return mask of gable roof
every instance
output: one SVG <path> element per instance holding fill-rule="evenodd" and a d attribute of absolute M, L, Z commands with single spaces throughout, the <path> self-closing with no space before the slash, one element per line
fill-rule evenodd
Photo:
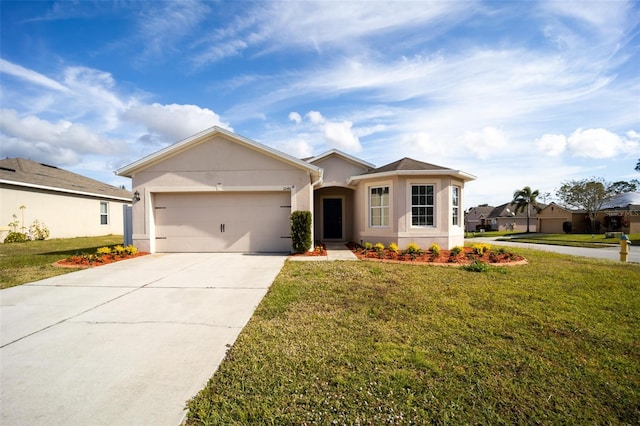
<path fill-rule="evenodd" d="M 383 177 L 397 175 L 445 175 L 459 178 L 464 181 L 470 181 L 475 180 L 475 176 L 459 170 L 450 169 L 445 167 L 423 162 L 406 157 L 403 159 L 393 162 L 357 176 L 354 176 L 349 179 L 350 184 L 355 181 L 376 177 Z"/>
<path fill-rule="evenodd" d="M 554 202 L 551 202 L 551 203 L 542 208 L 541 210 L 544 210 L 550 207 L 553 208 L 558 208 L 572 214 L 585 214 L 587 210 L 579 209 L 574 209 L 567 207 L 565 207 Z"/>
<path fill-rule="evenodd" d="M 314 157 L 304 159 L 304 161 L 311 163 L 315 163 L 315 162 L 333 155 L 341 157 L 359 166 L 362 166 L 368 169 L 374 169 L 376 166 L 356 157 L 348 154 L 337 149 L 333 149 Z"/>
<path fill-rule="evenodd" d="M 471 207 L 468 212 L 475 211 L 479 216 L 480 217 L 486 217 L 492 212 L 495 207 L 494 206 L 484 205 L 479 205 L 481 206 Z"/>
<path fill-rule="evenodd" d="M 321 180 L 323 172 L 321 168 L 277 150 L 249 139 L 217 126 L 212 127 L 166 147 L 119 169 L 115 173 L 120 176 L 131 177 L 136 173 L 151 165 L 184 151 L 200 143 L 213 136 L 220 135 L 227 139 L 262 153 L 290 164 L 296 167 L 310 171 L 314 176 L 314 181 Z"/>
<path fill-rule="evenodd" d="M 515 213 L 516 208 L 516 204 L 512 203 L 506 203 L 499 206 L 493 208 L 493 210 L 489 213 L 488 217 L 491 218 L 513 217 L 522 218 L 526 218 L 526 211 L 520 211 L 517 213 Z M 538 209 L 540 210 L 545 209 L 546 205 L 538 202 Z M 534 207 L 535 210 L 531 211 L 530 217 L 535 217 L 536 212 Z"/>
<path fill-rule="evenodd" d="M 59 192 L 103 198 L 125 201 L 131 201 L 132 196 L 131 192 L 90 178 L 49 165 L 22 158 L 8 158 L 0 160 L 0 183 L 11 185 Z"/>

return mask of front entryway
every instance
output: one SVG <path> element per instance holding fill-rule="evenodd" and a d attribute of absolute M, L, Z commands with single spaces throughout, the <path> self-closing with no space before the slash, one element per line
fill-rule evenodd
<path fill-rule="evenodd" d="M 343 216 L 342 218 L 343 207 L 342 198 L 323 198 L 323 239 L 343 239 Z"/>

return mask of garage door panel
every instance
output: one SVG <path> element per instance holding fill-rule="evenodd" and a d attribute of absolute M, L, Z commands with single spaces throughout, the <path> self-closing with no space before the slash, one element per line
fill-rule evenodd
<path fill-rule="evenodd" d="M 290 192 L 262 192 L 258 193 L 183 193 L 155 194 L 156 251 L 198 252 L 215 251 L 289 251 L 291 245 L 289 220 L 290 210 Z"/>

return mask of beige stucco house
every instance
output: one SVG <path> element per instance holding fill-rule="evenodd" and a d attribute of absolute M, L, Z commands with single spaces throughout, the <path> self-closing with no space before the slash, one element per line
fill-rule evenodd
<path fill-rule="evenodd" d="M 313 241 L 395 242 L 402 248 L 412 241 L 425 248 L 434 242 L 445 248 L 462 245 L 464 236 L 463 215 L 464 183 L 476 178 L 467 173 L 406 158 L 379 168 L 336 149 L 304 161 L 218 127 L 213 127 L 141 159 L 116 171 L 118 175 L 132 177 L 133 189 L 141 199 L 133 204 L 133 241 L 138 248 L 152 252 L 234 251 L 239 252 L 287 252 L 291 250 L 290 215 L 295 210 L 311 211 L 313 216 Z"/>
<path fill-rule="evenodd" d="M 0 243 L 11 229 L 9 224 L 18 221 L 18 231 L 27 231 L 35 220 L 45 224 L 50 232 L 49 238 L 62 238 L 116 234 L 123 234 L 123 206 L 131 203 L 131 192 L 49 165 L 21 158 L 8 158 L 0 160 Z"/>
<path fill-rule="evenodd" d="M 536 219 L 537 223 L 537 229 L 542 233 L 564 233 L 563 226 L 563 222 L 571 222 L 571 233 L 579 233 L 590 232 L 585 223 L 585 218 L 587 214 L 585 210 L 570 209 L 560 206 L 553 201 L 539 212 Z"/>

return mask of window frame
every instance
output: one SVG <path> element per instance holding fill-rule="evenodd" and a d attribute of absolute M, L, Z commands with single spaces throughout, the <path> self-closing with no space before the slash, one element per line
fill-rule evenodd
<path fill-rule="evenodd" d="M 453 185 L 451 194 L 452 214 L 452 226 L 460 226 L 460 213 L 461 197 L 462 191 L 461 187 L 457 185 Z"/>
<path fill-rule="evenodd" d="M 410 224 L 410 228 L 435 228 L 437 225 L 436 216 L 437 218 L 436 205 L 436 185 L 433 183 L 411 183 L 409 190 Z M 426 189 L 424 194 L 414 194 L 414 187 L 420 187 L 431 188 L 431 193 L 430 195 Z M 414 204 L 414 195 L 420 197 L 425 196 L 425 204 Z M 414 208 L 425 208 L 425 215 L 414 215 Z M 423 224 L 414 224 L 414 218 L 419 218 L 424 217 L 426 222 Z M 428 204 L 427 202 L 429 195 L 432 199 L 432 203 Z M 429 208 L 431 208 L 431 215 L 427 214 Z M 431 223 L 428 223 L 429 216 L 431 219 Z"/>
<path fill-rule="evenodd" d="M 100 225 L 102 226 L 109 225 L 109 202 L 105 201 L 100 201 Z M 103 213 L 103 206 L 105 206 L 104 210 L 105 210 Z M 103 223 L 103 219 L 104 217 L 104 221 Z"/>
<path fill-rule="evenodd" d="M 391 200 L 391 189 L 389 184 L 382 184 L 380 185 L 373 185 L 368 187 L 368 203 L 369 209 L 368 216 L 368 223 L 370 228 L 390 228 Z M 382 204 L 383 197 L 380 198 L 380 205 L 374 206 L 372 202 L 372 195 L 373 190 L 377 190 L 379 189 L 386 190 L 386 196 L 387 205 Z M 378 217 L 380 218 L 380 225 L 374 225 L 374 210 L 378 210 L 380 213 Z M 386 215 L 386 225 L 385 222 L 385 213 Z M 384 192 L 379 195 L 384 195 Z"/>

